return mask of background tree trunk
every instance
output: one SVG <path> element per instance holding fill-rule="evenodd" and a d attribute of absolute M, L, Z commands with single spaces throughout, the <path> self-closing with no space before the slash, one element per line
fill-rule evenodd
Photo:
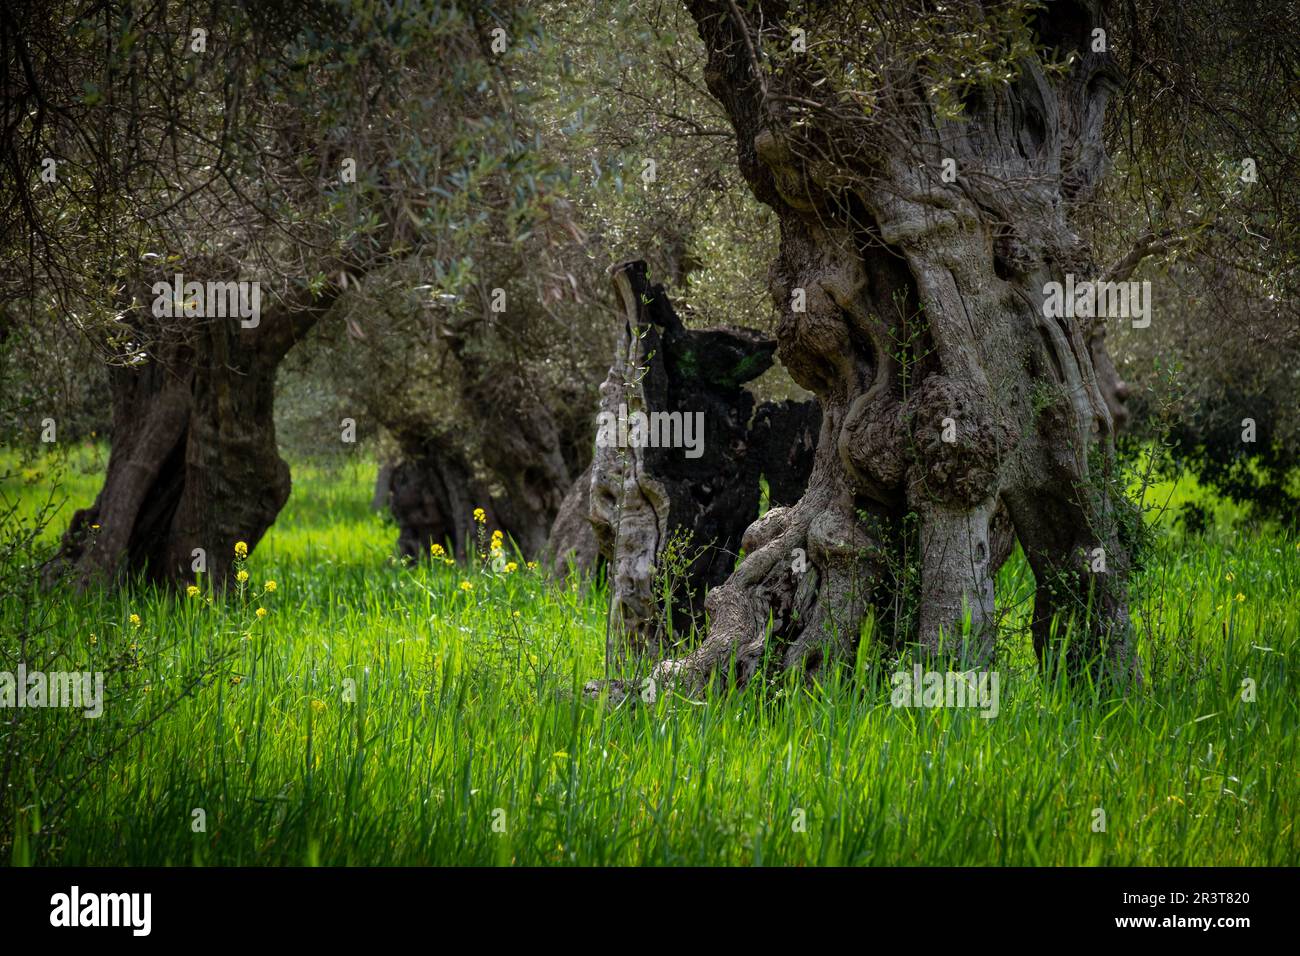
<path fill-rule="evenodd" d="M 593 575 L 600 565 L 601 556 L 590 517 L 592 470 L 590 465 L 575 481 L 566 495 L 550 531 L 545 552 L 545 564 L 551 575 L 562 579 L 571 570 L 585 577 Z"/>
<path fill-rule="evenodd" d="M 523 556 L 531 560 L 544 555 L 551 528 L 573 483 L 574 471 L 587 464 L 573 449 L 579 444 L 563 416 L 538 400 L 537 384 L 516 359 L 476 345 L 468 331 L 449 326 L 441 331 L 439 341 L 460 370 L 459 413 L 473 427 L 471 436 L 465 422 L 453 427 L 403 403 L 383 402 L 373 411 L 400 447 L 400 460 L 388 483 L 393 492 L 389 506 L 400 527 L 398 549 L 406 557 L 428 556 L 430 544 L 449 545 L 462 560 L 474 551 L 473 509 L 483 507 L 491 530 L 502 530 Z"/>
<path fill-rule="evenodd" d="M 476 508 L 484 508 L 486 523 L 495 528 L 502 527 L 491 496 L 483 483 L 475 478 L 472 467 L 451 446 L 432 439 L 426 439 L 418 445 L 403 442 L 404 456 L 391 472 L 389 506 L 399 528 L 397 547 L 399 555 L 416 561 L 428 559 L 433 544 L 444 547 L 450 556 L 468 561 L 480 550 L 477 540 L 477 527 L 472 516 Z"/>
<path fill-rule="evenodd" d="M 493 465 L 476 465 L 453 435 L 440 435 L 420 421 L 384 422 L 401 449 L 400 459 L 392 468 L 388 482 L 388 505 L 399 527 L 398 552 L 413 559 L 427 558 L 431 544 L 443 545 L 457 558 L 466 559 L 475 554 L 477 531 L 471 516 L 476 508 L 483 508 L 488 528 L 502 531 L 526 559 L 538 558 L 545 551 L 551 527 L 561 509 L 565 492 L 571 485 L 552 417 L 542 408 L 525 418 L 510 419 L 483 427 L 494 436 L 483 444 L 484 455 Z"/>

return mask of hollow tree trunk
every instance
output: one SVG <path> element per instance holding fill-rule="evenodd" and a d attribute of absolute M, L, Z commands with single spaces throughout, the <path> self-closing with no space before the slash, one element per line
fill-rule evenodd
<path fill-rule="evenodd" d="M 815 400 L 801 401 L 786 400 L 779 402 L 765 402 L 756 411 L 750 429 L 751 454 L 768 486 L 769 506 L 791 505 L 797 502 L 805 492 L 811 474 L 821 421 L 820 407 Z"/>
<path fill-rule="evenodd" d="M 157 582 L 182 583 L 195 580 L 195 566 L 205 567 L 216 587 L 224 586 L 239 540 L 253 550 L 287 500 L 291 486 L 288 466 L 278 455 L 273 412 L 275 371 L 287 351 L 328 310 L 338 292 L 332 286 L 319 298 L 302 291 L 266 311 L 255 328 L 242 328 L 239 318 L 191 318 L 163 327 L 149 323 L 154 342 L 143 362 L 111 368 L 110 381 L 113 404 L 112 445 L 104 483 L 92 507 L 75 512 L 49 576 L 69 575 L 80 588 L 95 582 L 114 585 L 138 574 Z"/>
<path fill-rule="evenodd" d="M 743 529 L 757 514 L 759 495 L 756 460 L 749 453 L 749 424 L 755 400 L 742 386 L 771 367 L 775 343 L 750 330 L 731 328 L 686 330 L 672 308 L 662 286 L 648 284 L 645 263 L 637 260 L 610 269 L 616 291 L 625 311 L 617 356 L 601 389 L 600 424 L 592 466 L 590 516 L 600 551 L 610 563 L 611 614 L 610 657 L 628 662 L 656 656 L 693 625 L 707 589 L 724 581 L 734 566 Z M 660 613 L 662 578 L 655 580 L 676 549 L 682 578 L 664 615 Z M 657 423 L 675 421 L 680 441 L 667 446 L 635 439 L 638 415 L 647 416 L 647 436 L 661 434 Z M 679 535 L 690 532 L 689 544 Z"/>
<path fill-rule="evenodd" d="M 777 212 L 782 239 L 770 286 L 781 313 L 778 354 L 794 379 L 817 396 L 823 412 L 815 463 L 807 491 L 796 505 L 771 511 L 746 532 L 746 559 L 726 583 L 709 593 L 709 637 L 687 657 L 660 664 L 658 678 L 694 688 L 732 668 L 743 682 L 765 665 L 813 668 L 851 653 L 868 610 L 893 623 L 896 638 L 943 659 L 987 664 L 994 651 L 994 577 L 1001 548 L 990 536 L 1005 508 L 1037 579 L 1033 639 L 1041 656 L 1054 614 L 1075 611 L 1085 627 L 1071 649 L 1076 664 L 1088 659 L 1123 675 L 1135 672 L 1126 600 L 1127 557 L 1119 539 L 1110 412 L 1098 385 L 1086 329 L 1077 319 L 1045 317 L 1045 283 L 1097 275 L 1068 217 L 1098 181 L 1105 160 L 1100 127 L 1111 85 L 1107 55 L 1089 51 L 1095 10 L 1075 3 L 1054 4 L 1040 15 L 1039 33 L 1079 54 L 1068 73 L 1050 73 L 1028 59 L 1015 82 L 972 92 L 961 121 L 942 121 L 913 90 L 924 87 L 913 62 L 889 78 L 897 102 L 866 118 L 837 101 L 811 57 L 767 70 L 757 55 L 788 48 L 791 28 L 816 28 L 778 4 L 751 5 L 687 0 L 709 54 L 705 78 L 737 132 L 740 168 L 757 197 Z M 895 581 L 919 578 L 918 592 L 900 598 Z M 956 181 L 941 179 L 946 159 L 955 160 Z M 956 8 L 980 18 L 978 4 Z"/>

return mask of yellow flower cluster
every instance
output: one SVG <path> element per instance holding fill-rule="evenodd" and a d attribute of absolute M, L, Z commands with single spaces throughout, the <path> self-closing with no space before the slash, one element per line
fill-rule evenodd
<path fill-rule="evenodd" d="M 445 552 L 442 545 L 433 542 L 430 547 L 430 552 L 433 557 L 438 558 L 444 556 Z"/>
<path fill-rule="evenodd" d="M 240 541 L 235 544 L 235 554 L 237 558 L 242 559 L 247 557 L 248 553 L 248 547 L 245 541 Z"/>
<path fill-rule="evenodd" d="M 475 508 L 473 512 L 473 520 L 481 525 L 486 522 L 486 514 L 483 508 Z"/>

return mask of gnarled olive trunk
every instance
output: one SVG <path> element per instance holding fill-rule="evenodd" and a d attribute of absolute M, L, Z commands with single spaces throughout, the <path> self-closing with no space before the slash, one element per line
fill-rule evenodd
<path fill-rule="evenodd" d="M 80 588 L 95 582 L 114 585 L 138 573 L 159 582 L 181 583 L 195 580 L 197 570 L 205 569 L 217 587 L 224 586 L 238 541 L 253 549 L 286 503 L 291 487 L 289 468 L 278 454 L 273 413 L 275 371 L 288 350 L 331 307 L 336 291 L 315 298 L 305 292 L 266 311 L 254 328 L 243 328 L 239 317 L 174 319 L 141 327 L 154 339 L 142 361 L 112 368 L 113 426 L 110 456 L 104 483 L 92 507 L 75 512 L 49 576 L 70 575 Z"/>
<path fill-rule="evenodd" d="M 995 650 L 994 574 L 1009 548 L 1004 528 L 1008 516 L 1037 578 L 1033 643 L 1045 655 L 1053 615 L 1067 611 L 1082 623 L 1070 655 L 1127 675 L 1135 671 L 1126 600 L 1127 557 L 1118 532 L 1123 501 L 1115 492 L 1111 414 L 1099 386 L 1085 321 L 1047 316 L 1046 283 L 1097 275 L 1068 217 L 1103 173 L 1101 126 L 1110 86 L 1108 57 L 1088 47 L 1095 20 L 1090 9 L 1071 3 L 1049 7 L 1037 26 L 1078 55 L 1069 70 L 1055 74 L 1028 58 L 1013 83 L 974 89 L 960 121 L 939 120 L 922 97 L 909 94 L 912 66 L 889 78 L 900 91 L 886 119 L 859 123 L 817 80 L 816 67 L 769 72 L 758 59 L 763 37 L 785 48 L 797 18 L 780 4 L 762 4 L 763 17 L 730 2 L 688 2 L 710 55 L 705 78 L 736 127 L 741 169 L 756 196 L 778 213 L 782 240 L 770 287 L 780 309 L 779 356 L 795 380 L 816 394 L 823 412 L 815 465 L 807 491 L 795 505 L 771 511 L 745 533 L 746 560 L 708 599 L 709 637 L 688 656 L 659 665 L 658 677 L 693 687 L 730 668 L 744 681 L 765 665 L 812 668 L 852 653 L 864 618 L 873 607 L 897 640 L 944 659 L 986 665 Z M 900 599 L 898 583 L 916 579 L 916 590 Z"/>
<path fill-rule="evenodd" d="M 487 488 L 474 477 L 472 468 L 450 445 L 426 438 L 419 443 L 403 442 L 403 458 L 390 469 L 386 499 L 399 530 L 397 549 L 401 556 L 416 561 L 430 557 L 432 545 L 441 546 L 452 556 L 465 561 L 480 550 L 473 513 L 476 508 L 483 508 L 493 527 L 500 527 Z"/>

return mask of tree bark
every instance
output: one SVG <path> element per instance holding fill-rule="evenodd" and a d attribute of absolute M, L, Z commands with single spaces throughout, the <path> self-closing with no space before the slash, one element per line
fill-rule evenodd
<path fill-rule="evenodd" d="M 484 509 L 484 529 L 500 530 L 527 560 L 541 556 L 546 548 L 549 530 L 564 501 L 562 489 L 569 485 L 553 471 L 564 466 L 543 452 L 537 457 L 549 467 L 534 469 L 519 465 L 520 458 L 496 458 L 504 466 L 491 469 L 476 466 L 453 436 L 439 435 L 413 421 L 385 423 L 396 439 L 402 453 L 389 478 L 388 505 L 399 527 L 398 552 L 415 561 L 429 556 L 431 545 L 438 544 L 463 561 L 479 553 L 478 526 L 473 519 L 475 509 Z M 543 442 L 547 431 L 541 430 L 538 439 Z"/>
<path fill-rule="evenodd" d="M 442 546 L 449 556 L 464 561 L 486 556 L 490 530 L 500 530 L 514 541 L 527 540 L 528 534 L 506 517 L 508 513 L 483 477 L 479 476 L 452 441 L 425 434 L 417 438 L 404 431 L 395 433 L 403 452 L 402 458 L 393 468 L 390 481 L 389 506 L 399 528 L 397 548 L 400 555 L 413 560 L 429 559 L 432 545 Z M 472 517 L 476 509 L 483 509 L 484 518 L 481 524 Z"/>
<path fill-rule="evenodd" d="M 392 491 L 393 474 L 397 463 L 390 461 L 385 461 L 380 466 L 378 470 L 372 496 L 371 511 L 380 512 L 389 509 Z"/>
<path fill-rule="evenodd" d="M 996 536 L 999 511 L 1005 508 L 1036 577 L 1034 647 L 1045 657 L 1051 620 L 1062 612 L 1083 622 L 1069 654 L 1123 676 L 1136 674 L 1126 600 L 1127 555 L 1117 534 L 1123 505 L 1114 476 L 1111 412 L 1100 390 L 1085 326 L 1074 318 L 1049 318 L 1043 306 L 1046 282 L 1098 275 L 1068 216 L 1096 185 L 1105 162 L 1100 128 L 1112 82 L 1109 57 L 1089 50 L 1096 9 L 1075 3 L 1053 5 L 1040 15 L 1039 30 L 1078 54 L 1067 74 L 1048 73 L 1035 59 L 1023 61 L 1015 82 L 975 89 L 960 121 L 941 120 L 913 90 L 915 74 L 892 77 L 899 97 L 885 120 L 850 118 L 809 62 L 765 71 L 757 51 L 788 47 L 791 27 L 783 4 L 761 4 L 763 17 L 729 2 L 688 1 L 709 54 L 705 79 L 737 131 L 740 167 L 756 196 L 775 210 L 781 226 L 780 254 L 770 276 L 773 296 L 780 309 L 779 356 L 795 380 L 818 396 L 822 420 L 812 478 L 799 503 L 770 512 L 746 531 L 746 561 L 708 597 L 709 635 L 689 656 L 659 664 L 657 677 L 694 689 L 732 668 L 741 682 L 770 666 L 813 669 L 851 655 L 868 610 L 893 624 L 896 639 L 938 659 L 987 666 L 995 649 L 994 578 L 1007 536 Z M 956 181 L 941 179 L 945 159 L 955 161 Z M 915 593 L 899 597 L 898 581 L 917 581 Z"/>

